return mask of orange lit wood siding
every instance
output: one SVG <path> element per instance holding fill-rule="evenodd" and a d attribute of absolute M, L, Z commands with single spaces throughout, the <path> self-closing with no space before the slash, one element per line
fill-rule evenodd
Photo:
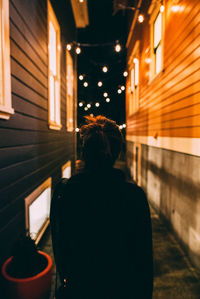
<path fill-rule="evenodd" d="M 127 79 L 126 109 L 127 111 L 127 134 L 141 136 L 189 137 L 200 138 L 200 1 L 196 0 L 192 1 L 186 0 L 179 1 L 180 10 L 176 13 L 171 10 L 172 1 L 169 0 L 165 2 L 165 9 L 164 16 L 165 20 L 164 33 L 164 67 L 162 72 L 151 82 L 149 82 L 148 71 L 149 73 L 149 66 L 144 59 L 149 57 L 147 51 L 150 46 L 150 26 L 147 19 L 143 24 L 137 24 L 133 33 L 131 42 L 128 49 L 128 61 L 137 38 L 141 40 L 140 55 L 140 64 L 139 111 L 135 114 L 129 116 L 129 97 L 130 75 Z"/>

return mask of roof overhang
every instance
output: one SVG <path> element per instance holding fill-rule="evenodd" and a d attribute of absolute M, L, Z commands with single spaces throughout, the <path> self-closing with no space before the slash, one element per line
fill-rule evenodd
<path fill-rule="evenodd" d="M 89 21 L 88 10 L 87 0 L 83 0 L 83 2 L 81 2 L 78 0 L 71 0 L 71 3 L 74 16 L 75 22 L 77 28 L 84 28 L 89 25 Z"/>

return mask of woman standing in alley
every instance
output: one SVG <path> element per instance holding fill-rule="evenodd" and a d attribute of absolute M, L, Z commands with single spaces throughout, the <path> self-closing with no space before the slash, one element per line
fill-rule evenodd
<path fill-rule="evenodd" d="M 53 196 L 51 210 L 51 219 L 52 237 L 56 264 L 61 280 L 66 282 L 66 293 L 70 294 L 70 298 L 83 299 L 132 299 L 152 299 L 153 283 L 153 263 L 151 223 L 148 203 L 144 191 L 134 183 L 130 183 L 125 180 L 124 174 L 113 166 L 120 152 L 122 144 L 122 135 L 115 122 L 102 116 L 96 117 L 86 117 L 87 123 L 81 127 L 80 132 L 82 143 L 82 154 L 85 166 L 82 172 L 73 176 L 66 182 L 58 184 Z"/>

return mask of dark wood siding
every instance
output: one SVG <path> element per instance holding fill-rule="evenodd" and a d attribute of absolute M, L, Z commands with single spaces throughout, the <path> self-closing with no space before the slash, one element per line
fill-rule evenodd
<path fill-rule="evenodd" d="M 0 264 L 9 254 L 9 250 L 14 240 L 25 229 L 24 198 L 46 179 L 51 176 L 52 177 L 53 187 L 61 176 L 61 167 L 68 159 L 73 161 L 74 155 L 74 142 L 75 138 L 74 133 L 66 133 L 66 58 L 65 47 L 67 42 L 70 42 L 76 38 L 76 32 L 72 12 L 70 5 L 70 1 L 51 1 L 61 29 L 61 40 L 62 44 L 61 55 L 61 117 L 62 129 L 58 131 L 48 129 L 48 50 L 47 17 L 47 1 L 36 0 L 32 1 L 28 0 L 10 0 L 10 40 L 11 72 L 12 104 L 15 112 L 8 121 L 0 119 L 0 231 L 0 237 L 1 241 L 0 252 Z"/>

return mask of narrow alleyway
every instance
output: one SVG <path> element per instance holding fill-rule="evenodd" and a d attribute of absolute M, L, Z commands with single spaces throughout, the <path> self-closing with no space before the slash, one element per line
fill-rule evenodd
<path fill-rule="evenodd" d="M 154 209 L 151 208 L 151 212 L 153 233 L 154 255 L 154 268 L 155 272 L 154 281 L 154 292 L 153 299 L 163 298 L 164 299 L 200 299 L 200 273 L 195 269 L 191 265 L 188 258 L 184 253 L 173 235 L 164 224 L 157 214 Z M 50 230 L 48 230 L 40 244 L 41 249 L 53 256 L 51 243 Z M 50 299 L 54 299 L 53 298 L 55 287 L 55 265 L 54 268 L 53 273 L 52 290 Z"/>

